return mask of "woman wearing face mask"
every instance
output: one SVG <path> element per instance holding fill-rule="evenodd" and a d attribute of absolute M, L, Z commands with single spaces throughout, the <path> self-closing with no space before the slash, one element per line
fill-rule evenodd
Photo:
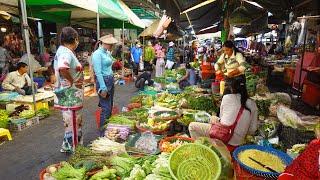
<path fill-rule="evenodd" d="M 217 75 L 223 75 L 226 82 L 230 81 L 233 79 L 237 79 L 241 80 L 241 82 L 245 83 L 245 77 L 244 73 L 246 68 L 245 67 L 246 63 L 245 59 L 241 53 L 235 47 L 233 42 L 228 40 L 224 43 L 223 48 L 224 53 L 222 54 L 218 60 L 215 65 L 215 70 Z M 226 88 L 224 94 L 226 94 L 230 93 L 230 89 Z"/>
<path fill-rule="evenodd" d="M 79 89 L 77 93 L 78 97 L 83 97 L 83 77 L 82 66 L 76 57 L 74 52 L 78 45 L 79 44 L 77 31 L 70 27 L 64 27 L 61 32 L 60 37 L 60 42 L 61 44 L 56 53 L 54 60 L 54 68 L 56 79 L 56 83 L 55 87 L 57 91 L 71 87 L 75 87 Z M 64 140 L 62 145 L 61 152 L 70 152 L 74 147 L 77 143 L 82 144 L 82 131 L 81 129 L 82 125 L 82 121 L 81 112 L 82 106 L 73 107 L 65 106 L 55 106 L 60 109 L 61 109 L 65 128 Z M 74 129 L 73 124 L 77 125 Z M 77 113 L 73 114 L 73 111 Z"/>
<path fill-rule="evenodd" d="M 103 127 L 105 123 L 106 119 L 109 119 L 112 113 L 113 102 L 114 90 L 114 80 L 112 68 L 113 60 L 111 53 L 113 45 L 117 43 L 117 40 L 110 34 L 100 38 L 101 45 L 92 55 L 92 60 L 93 66 L 96 82 L 96 88 L 99 95 L 99 106 L 101 107 L 100 124 L 100 136 L 104 136 L 104 132 Z"/>

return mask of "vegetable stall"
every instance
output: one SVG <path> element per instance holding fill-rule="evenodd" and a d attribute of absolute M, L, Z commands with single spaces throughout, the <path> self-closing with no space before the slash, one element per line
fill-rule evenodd
<path fill-rule="evenodd" d="M 218 113 L 219 105 L 222 98 L 220 94 L 212 94 L 210 90 L 202 89 L 196 86 L 189 87 L 182 91 L 178 87 L 176 81 L 183 72 L 178 70 L 166 71 L 164 78 L 157 78 L 154 87 L 149 87 L 132 97 L 125 111 L 113 115 L 105 126 L 105 136 L 97 138 L 87 146 L 78 146 L 71 156 L 65 161 L 44 168 L 40 173 L 40 179 L 47 180 L 60 180 L 69 179 L 80 180 L 87 179 L 91 180 L 104 179 L 140 180 L 209 179 L 240 179 L 246 177 L 250 179 L 274 179 L 278 177 L 299 153 L 302 153 L 307 144 L 315 135 L 292 139 L 289 133 L 306 132 L 311 134 L 319 122 L 319 117 L 313 116 L 306 116 L 290 109 L 291 99 L 287 93 L 271 93 L 265 88 L 264 71 L 259 74 L 247 73 L 248 88 L 250 92 L 251 98 L 255 100 L 259 111 L 259 127 L 254 136 L 247 136 L 245 145 L 239 147 L 231 154 L 224 143 L 218 140 L 204 137 L 193 139 L 189 137 L 188 125 L 192 122 L 198 122 L 209 123 L 212 117 Z"/>

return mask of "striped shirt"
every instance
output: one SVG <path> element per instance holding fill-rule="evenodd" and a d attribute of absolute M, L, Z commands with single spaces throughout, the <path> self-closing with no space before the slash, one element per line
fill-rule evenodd
<path fill-rule="evenodd" d="M 238 52 L 237 53 L 233 52 L 233 54 L 229 57 L 223 53 L 218 60 L 215 65 L 215 70 L 218 71 L 218 70 L 223 71 L 224 75 L 228 76 L 228 73 L 238 68 L 238 70 L 242 73 L 240 74 L 244 74 L 246 61 L 242 54 Z"/>
<path fill-rule="evenodd" d="M 168 61 L 169 60 L 173 62 L 175 62 L 175 55 L 174 57 L 175 53 L 174 48 L 173 47 L 169 47 L 168 50 L 166 57 Z"/>

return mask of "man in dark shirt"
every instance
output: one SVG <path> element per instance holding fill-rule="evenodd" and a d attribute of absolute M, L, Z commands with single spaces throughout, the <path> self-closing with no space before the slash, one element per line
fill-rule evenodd
<path fill-rule="evenodd" d="M 135 82 L 136 89 L 137 87 L 140 90 L 144 90 L 144 88 L 146 84 L 146 82 L 148 86 L 152 86 L 154 82 L 153 81 L 152 79 L 151 81 L 151 73 L 152 69 L 148 68 L 147 70 L 146 68 L 146 71 L 139 75 L 136 81 Z"/>

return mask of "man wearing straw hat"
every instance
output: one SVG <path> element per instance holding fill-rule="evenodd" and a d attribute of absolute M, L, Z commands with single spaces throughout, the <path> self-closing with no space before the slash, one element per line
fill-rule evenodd
<path fill-rule="evenodd" d="M 111 33 L 100 38 L 101 46 L 93 53 L 92 58 L 93 67 L 96 81 L 96 87 L 99 97 L 99 107 L 101 107 L 100 122 L 100 136 L 104 136 L 104 132 L 103 127 L 105 123 L 106 119 L 109 119 L 112 113 L 113 102 L 114 90 L 114 80 L 112 68 L 113 60 L 111 53 L 114 44 L 118 42 Z"/>

